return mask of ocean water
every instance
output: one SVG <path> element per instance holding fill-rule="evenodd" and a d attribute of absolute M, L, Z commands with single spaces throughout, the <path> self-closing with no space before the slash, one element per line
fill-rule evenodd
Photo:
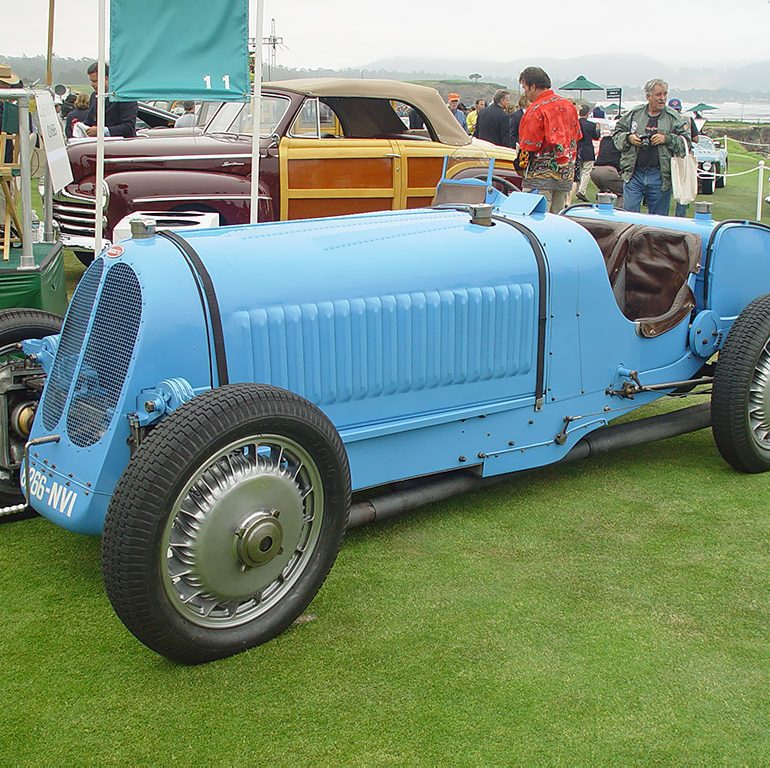
<path fill-rule="evenodd" d="M 743 104 L 732 102 L 720 104 L 713 104 L 718 109 L 702 113 L 703 117 L 707 117 L 712 120 L 735 120 L 749 122 L 770 122 L 770 104 Z"/>
<path fill-rule="evenodd" d="M 727 102 L 710 104 L 717 109 L 703 112 L 702 116 L 708 120 L 724 120 L 750 122 L 770 123 L 770 104 Z M 623 103 L 624 111 L 643 102 L 638 102 Z M 684 101 L 685 108 L 694 104 Z"/>

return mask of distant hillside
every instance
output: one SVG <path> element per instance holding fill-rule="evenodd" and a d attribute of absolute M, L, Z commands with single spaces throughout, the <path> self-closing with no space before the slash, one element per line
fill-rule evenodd
<path fill-rule="evenodd" d="M 372 61 L 364 67 L 364 72 L 377 71 L 399 79 L 419 80 L 457 78 L 465 78 L 472 73 L 480 73 L 485 81 L 496 80 L 515 87 L 522 69 L 531 65 L 542 66 L 549 74 L 555 85 L 563 84 L 581 75 L 605 87 L 623 87 L 625 98 L 642 98 L 642 84 L 652 77 L 660 77 L 668 81 L 672 92 L 688 94 L 698 100 L 703 99 L 718 101 L 770 101 L 770 60 L 739 68 L 728 69 L 670 67 L 653 58 L 641 56 L 602 54 L 591 54 L 568 59 L 530 58 L 503 62 L 486 59 L 395 57 Z M 602 92 L 596 92 L 593 98 L 598 98 Z"/>
<path fill-rule="evenodd" d="M 726 102 L 770 102 L 770 60 L 732 69 L 720 70 L 709 68 L 672 68 L 651 57 L 602 54 L 592 54 L 568 59 L 542 58 L 536 59 L 520 59 L 504 62 L 487 59 L 396 57 L 377 60 L 359 68 L 293 68 L 278 66 L 271 71 L 263 64 L 263 79 L 277 80 L 303 77 L 348 77 L 385 78 L 431 84 L 445 96 L 451 89 L 460 92 L 464 100 L 488 96 L 499 86 L 518 91 L 518 75 L 525 66 L 536 64 L 546 69 L 557 87 L 581 74 L 604 87 L 623 87 L 623 101 L 643 99 L 642 84 L 651 77 L 662 77 L 669 82 L 671 92 L 687 101 Z M 71 59 L 54 57 L 54 83 L 87 84 L 86 70 L 92 58 Z M 8 57 L 0 54 L 0 62 L 8 63 L 28 84 L 45 79 L 45 60 L 44 56 L 26 57 Z M 604 100 L 603 91 L 584 93 L 586 100 Z M 482 77 L 477 88 L 468 75 L 477 73 Z M 446 91 L 444 84 L 453 86 Z"/>
<path fill-rule="evenodd" d="M 94 61 L 90 58 L 84 58 L 78 59 L 54 57 L 53 68 L 53 83 L 76 84 L 88 85 L 87 67 Z M 0 53 L 0 62 L 9 64 L 14 71 L 21 77 L 25 84 L 30 85 L 37 81 L 44 82 L 46 74 L 46 60 L 44 56 L 25 57 L 13 57 L 5 56 Z"/>

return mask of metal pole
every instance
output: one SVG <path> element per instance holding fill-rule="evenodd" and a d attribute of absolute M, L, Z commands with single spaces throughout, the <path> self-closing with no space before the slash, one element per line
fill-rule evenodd
<path fill-rule="evenodd" d="M 43 240 L 50 243 L 53 239 L 52 198 L 53 190 L 50 175 L 50 169 L 46 167 L 44 178 L 44 193 Z M 49 0 L 48 25 L 47 65 L 46 74 L 46 83 L 50 90 L 53 83 L 52 69 L 53 63 L 54 26 L 55 16 L 55 0 Z"/>
<path fill-rule="evenodd" d="M 759 171 L 758 176 L 757 208 L 756 209 L 756 220 L 761 222 L 762 216 L 763 191 L 764 175 L 764 169 L 765 165 L 764 160 L 760 160 L 758 168 Z"/>
<path fill-rule="evenodd" d="M 54 29 L 54 12 L 55 0 L 49 0 L 48 31 L 47 63 L 46 76 L 46 84 L 50 87 L 52 84 L 53 47 Z"/>
<path fill-rule="evenodd" d="M 97 97 L 97 147 L 95 189 L 95 225 L 94 256 L 98 256 L 102 250 L 103 218 L 102 206 L 104 179 L 104 138 L 105 116 L 105 47 L 106 21 L 105 0 L 99 0 L 98 7 L 98 63 L 97 76 L 98 80 Z"/>
<path fill-rule="evenodd" d="M 260 145 L 261 92 L 262 60 L 262 37 L 264 0 L 256 0 L 256 12 L 254 22 L 256 26 L 255 37 L 254 82 L 252 97 L 252 153 L 251 180 L 250 223 L 258 223 Z"/>
<path fill-rule="evenodd" d="M 53 232 L 52 205 L 52 199 L 53 191 L 50 173 L 50 169 L 46 167 L 44 178 L 44 223 L 43 238 L 45 242 L 50 243 L 54 241 Z"/>
<path fill-rule="evenodd" d="M 20 144 L 21 187 L 22 203 L 22 255 L 20 263 L 20 269 L 36 269 L 33 249 L 31 219 L 32 210 L 31 201 L 31 157 L 29 123 L 29 106 L 30 98 L 27 94 L 18 98 L 19 116 L 18 136 Z"/>

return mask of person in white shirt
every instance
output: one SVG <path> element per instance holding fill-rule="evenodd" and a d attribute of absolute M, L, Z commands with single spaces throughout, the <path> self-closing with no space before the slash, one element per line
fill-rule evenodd
<path fill-rule="evenodd" d="M 184 109 L 184 113 L 177 118 L 173 127 L 179 128 L 184 127 L 192 127 L 196 124 L 195 106 L 195 102 L 191 101 L 184 101 L 182 105 Z"/>

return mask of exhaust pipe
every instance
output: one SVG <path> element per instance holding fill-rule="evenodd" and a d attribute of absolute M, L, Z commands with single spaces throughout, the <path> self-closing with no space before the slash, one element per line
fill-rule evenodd
<path fill-rule="evenodd" d="M 491 486 L 511 479 L 517 472 L 482 478 L 464 471 L 445 473 L 436 477 L 399 483 L 394 491 L 351 505 L 348 528 L 352 528 L 399 515 L 425 505 L 446 499 L 458 494 Z M 710 402 L 668 413 L 650 417 L 619 425 L 603 427 L 583 437 L 559 463 L 570 462 L 623 448 L 644 444 L 704 429 L 711 425 Z"/>

